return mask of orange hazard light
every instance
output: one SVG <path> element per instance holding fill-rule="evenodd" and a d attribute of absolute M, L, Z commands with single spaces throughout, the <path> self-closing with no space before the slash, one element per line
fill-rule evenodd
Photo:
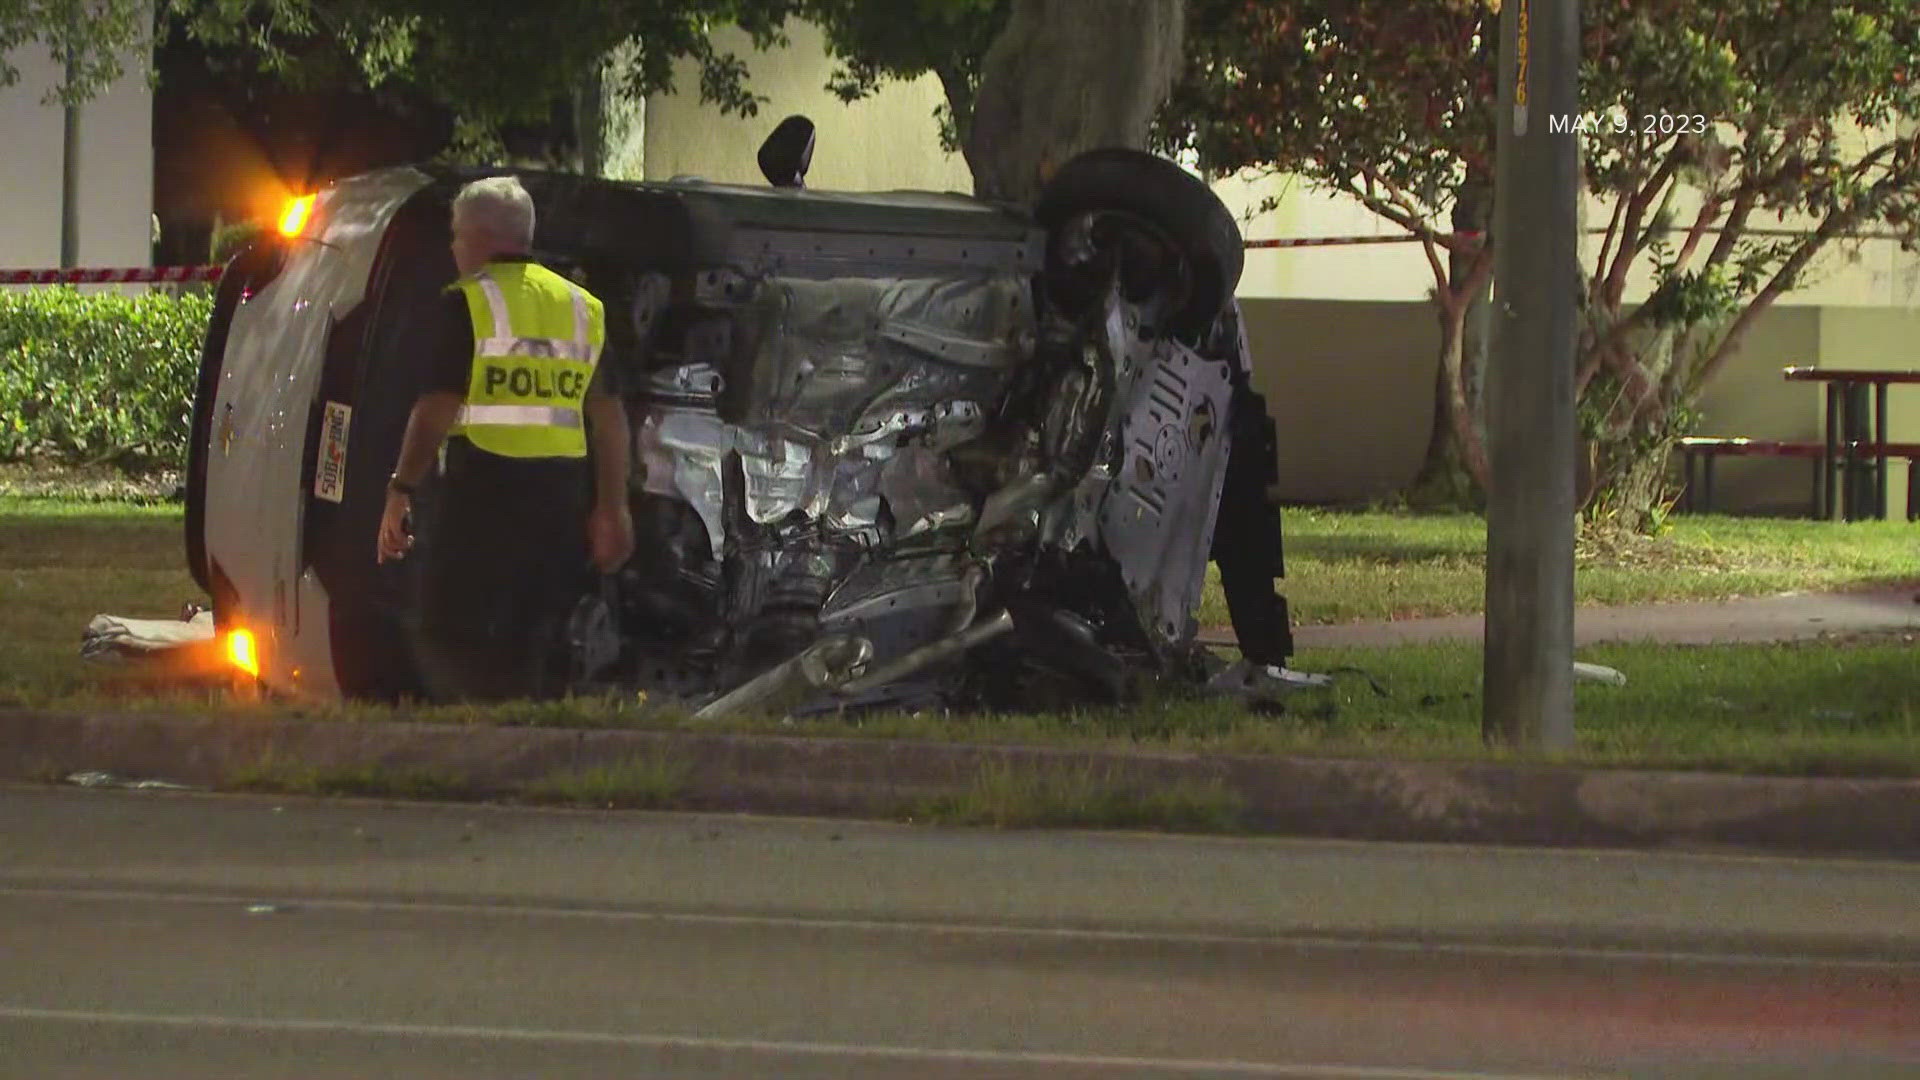
<path fill-rule="evenodd" d="M 259 673 L 258 655 L 254 635 L 246 629 L 236 629 L 228 634 L 228 657 L 233 666 L 250 676 L 258 677 Z"/>
<path fill-rule="evenodd" d="M 278 223 L 278 229 L 283 235 L 292 238 L 302 234 L 310 220 L 316 199 L 315 195 L 307 195 L 292 199 L 287 205 Z"/>

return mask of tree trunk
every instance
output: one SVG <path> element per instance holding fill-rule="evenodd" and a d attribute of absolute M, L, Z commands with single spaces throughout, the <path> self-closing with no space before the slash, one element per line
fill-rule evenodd
<path fill-rule="evenodd" d="M 983 59 L 980 83 L 964 145 L 979 197 L 1017 202 L 1033 202 L 1053 171 L 1075 154 L 1098 147 L 1145 147 L 1153 119 L 1179 72 L 1183 59 L 1186 0 L 1014 0 L 1007 24 Z"/>
<path fill-rule="evenodd" d="M 575 143 L 572 166 L 579 174 L 597 178 L 605 175 L 605 92 L 606 70 L 602 64 L 576 77 L 572 102 Z"/>
<path fill-rule="evenodd" d="M 1437 299 L 1441 333 L 1441 360 L 1436 377 L 1434 410 L 1430 441 L 1412 489 L 1423 499 L 1438 498 L 1451 506 L 1476 505 L 1485 483 L 1484 470 L 1476 476 L 1456 432 L 1471 427 L 1475 447 L 1484 447 L 1484 422 L 1478 407 L 1491 338 L 1491 277 L 1470 285 L 1477 253 L 1449 252 L 1448 281 L 1436 286 L 1447 294 Z M 1457 193 L 1450 222 L 1455 232 L 1487 236 L 1491 223 L 1493 196 L 1491 178 L 1484 169 L 1472 168 Z M 1465 402 L 1466 413 L 1458 414 L 1459 402 Z"/>
<path fill-rule="evenodd" d="M 601 151 L 601 176 L 609 179 L 638 181 L 645 179 L 646 99 L 644 94 L 637 94 L 620 73 L 631 70 L 639 63 L 639 48 L 633 42 L 627 42 L 616 47 L 601 67 L 601 115 L 599 128 Z"/>
<path fill-rule="evenodd" d="M 1477 508 L 1487 481 L 1484 416 L 1480 405 L 1491 326 L 1489 304 L 1491 285 L 1490 278 L 1466 294 L 1452 294 L 1435 304 L 1440 333 L 1440 361 L 1436 375 L 1431 433 L 1422 466 L 1412 485 L 1415 502 L 1437 502 L 1450 508 Z"/>
<path fill-rule="evenodd" d="M 1470 312 L 1465 297 L 1454 297 L 1441 311 L 1442 354 L 1441 359 L 1442 399 L 1445 416 L 1449 460 L 1464 471 L 1464 479 L 1472 484 L 1472 490 L 1465 493 L 1469 498 L 1486 491 L 1490 478 L 1490 467 L 1486 449 L 1481 401 L 1474 389 L 1475 373 L 1469 369 L 1467 324 Z"/>
<path fill-rule="evenodd" d="M 1660 388 L 1672 365 L 1685 365 L 1685 359 L 1672 355 L 1676 339 L 1686 335 L 1676 328 L 1642 328 L 1627 341 L 1611 345 L 1595 342 L 1583 346 L 1590 354 L 1580 357 L 1581 370 L 1592 373 L 1579 392 L 1584 431 L 1576 481 L 1577 499 L 1585 528 L 1605 533 L 1650 532 L 1658 528 L 1674 495 L 1668 476 L 1668 464 L 1677 439 L 1683 435 L 1681 401 L 1669 398 Z M 1582 316 L 1588 324 L 1603 328 L 1618 324 L 1624 312 L 1590 296 L 1586 301 L 1599 309 Z M 1606 349 L 1605 356 L 1590 355 L 1593 349 Z"/>
<path fill-rule="evenodd" d="M 1662 524 L 1676 494 L 1668 470 L 1671 454 L 1681 435 L 1672 412 L 1663 408 L 1643 425 L 1626 434 L 1591 438 L 1583 442 L 1584 467 L 1589 470 L 1580 493 L 1582 518 L 1587 528 L 1607 532 L 1652 533 Z"/>

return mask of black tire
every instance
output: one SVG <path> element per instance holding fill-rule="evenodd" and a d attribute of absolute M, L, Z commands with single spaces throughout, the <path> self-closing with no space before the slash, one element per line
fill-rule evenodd
<path fill-rule="evenodd" d="M 1207 333 L 1235 292 L 1244 264 L 1243 240 L 1232 214 L 1207 185 L 1173 163 L 1140 150 L 1106 148 L 1085 152 L 1066 162 L 1049 181 L 1035 207 L 1035 220 L 1051 232 L 1087 212 L 1111 211 L 1145 220 L 1160 229 L 1177 248 L 1188 266 L 1190 289 L 1169 318 L 1166 330 L 1189 341 Z"/>

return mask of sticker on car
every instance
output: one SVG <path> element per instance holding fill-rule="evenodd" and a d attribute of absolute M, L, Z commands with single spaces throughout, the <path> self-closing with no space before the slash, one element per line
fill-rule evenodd
<path fill-rule="evenodd" d="M 326 406 L 322 427 L 322 441 L 315 476 L 314 496 L 338 504 L 344 498 L 345 474 L 351 413 L 351 407 L 340 403 L 329 401 Z"/>

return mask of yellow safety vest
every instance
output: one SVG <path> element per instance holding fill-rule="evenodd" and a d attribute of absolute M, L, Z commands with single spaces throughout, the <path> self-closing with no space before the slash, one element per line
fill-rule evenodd
<path fill-rule="evenodd" d="M 583 458 L 587 453 L 582 404 L 604 344 L 604 308 L 602 302 L 565 278 L 535 263 L 496 262 L 455 284 L 466 296 L 474 328 L 475 354 L 466 401 L 451 433 L 464 436 L 483 451 L 515 458 Z"/>

